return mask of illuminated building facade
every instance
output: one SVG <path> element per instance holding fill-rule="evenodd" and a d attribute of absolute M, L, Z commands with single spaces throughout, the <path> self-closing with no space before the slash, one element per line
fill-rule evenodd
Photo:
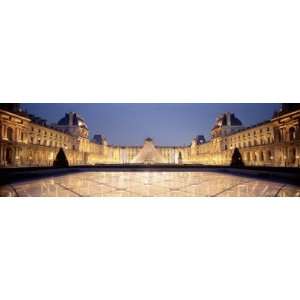
<path fill-rule="evenodd" d="M 70 165 L 119 164 L 193 164 L 216 165 L 230 165 L 234 150 L 238 149 L 245 166 L 269 166 L 300 167 L 300 109 L 299 104 L 283 104 L 280 112 L 276 113 L 271 120 L 246 128 L 238 118 L 232 113 L 225 113 L 217 118 L 211 132 L 211 139 L 207 142 L 202 134 L 194 138 L 189 146 L 176 146 L 172 147 L 156 146 L 151 138 L 146 139 L 143 146 L 119 146 L 109 145 L 106 139 L 101 135 L 96 135 L 90 142 L 87 122 L 77 113 L 68 113 L 55 124 L 48 126 L 46 121 L 21 111 L 19 104 L 0 104 L 0 167 L 52 166 L 59 150 L 63 149 Z"/>

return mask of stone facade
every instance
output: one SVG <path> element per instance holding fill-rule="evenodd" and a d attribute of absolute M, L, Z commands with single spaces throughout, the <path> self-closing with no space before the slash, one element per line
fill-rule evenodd
<path fill-rule="evenodd" d="M 214 128 L 212 133 L 213 137 L 209 142 L 202 145 L 192 145 L 192 159 L 194 163 L 214 165 L 230 165 L 234 149 L 237 148 L 242 155 L 243 161 L 246 166 L 265 166 L 288 167 L 299 167 L 300 163 L 300 110 L 298 105 L 297 109 L 280 113 L 270 120 L 260 124 L 247 128 L 242 128 L 239 130 L 234 130 L 228 134 L 222 135 L 216 135 Z"/>
<path fill-rule="evenodd" d="M 83 138 L 57 129 L 53 127 L 48 127 L 35 122 L 25 114 L 0 109 L 0 125 L 1 129 L 0 144 L 0 163 L 1 167 L 18 167 L 41 166 L 52 166 L 58 152 L 62 148 L 66 155 L 70 165 L 75 165 L 90 164 L 96 161 L 100 162 L 104 152 L 104 146 L 89 141 L 88 138 Z"/>
<path fill-rule="evenodd" d="M 109 145 L 104 137 L 96 134 L 91 142 L 88 138 L 88 126 L 82 117 L 76 113 L 68 113 L 56 124 L 47 126 L 45 121 L 22 112 L 16 107 L 1 105 L 0 114 L 0 167 L 52 166 L 59 150 L 63 149 L 70 165 L 118 164 L 141 163 L 150 164 L 154 163 L 175 164 L 231 165 L 233 150 L 238 149 L 244 164 L 248 166 L 266 166 L 299 167 L 300 163 L 300 107 L 296 104 L 284 104 L 281 111 L 270 120 L 245 129 L 240 120 L 231 113 L 226 113 L 217 118 L 211 132 L 211 138 L 208 142 L 200 135 L 193 139 L 191 145 L 168 147 L 154 145 L 152 139 L 146 139 L 143 146 L 132 146 L 126 147 Z"/>

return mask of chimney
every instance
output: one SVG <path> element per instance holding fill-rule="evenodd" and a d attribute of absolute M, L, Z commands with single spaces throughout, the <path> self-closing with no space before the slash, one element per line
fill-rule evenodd
<path fill-rule="evenodd" d="M 231 113 L 229 112 L 226 113 L 227 122 L 227 126 L 231 126 Z"/>
<path fill-rule="evenodd" d="M 69 126 L 72 126 L 73 124 L 73 112 L 69 112 Z"/>

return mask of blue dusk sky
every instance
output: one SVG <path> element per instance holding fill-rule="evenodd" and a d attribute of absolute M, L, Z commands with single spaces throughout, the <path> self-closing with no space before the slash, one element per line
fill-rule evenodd
<path fill-rule="evenodd" d="M 90 138 L 95 134 L 101 134 L 105 136 L 110 144 L 121 145 L 141 145 L 146 137 L 152 137 L 156 145 L 187 145 L 191 143 L 192 138 L 199 134 L 204 134 L 207 140 L 210 136 L 210 131 L 214 123 L 217 116 L 224 112 L 233 112 L 242 122 L 246 126 L 252 125 L 271 118 L 274 111 L 280 109 L 280 104 L 258 104 L 254 103 L 248 104 L 245 103 L 241 104 L 203 104 L 182 104 L 178 103 L 174 104 L 170 103 L 164 104 L 140 104 L 136 103 L 120 104 L 116 103 L 112 104 L 72 103 L 45 103 L 41 104 L 35 103 L 33 104 L 23 104 L 22 107 L 31 113 L 47 120 L 49 124 L 58 122 L 63 117 L 65 113 L 70 111 L 77 112 L 84 118 L 89 128 Z"/>

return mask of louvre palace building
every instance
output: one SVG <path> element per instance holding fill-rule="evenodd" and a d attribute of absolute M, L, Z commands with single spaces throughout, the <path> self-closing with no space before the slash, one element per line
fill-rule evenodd
<path fill-rule="evenodd" d="M 124 164 L 194 164 L 227 166 L 231 164 L 234 151 L 238 151 L 245 166 L 300 167 L 300 104 L 282 104 L 281 110 L 275 113 L 272 119 L 246 128 L 234 113 L 227 112 L 218 117 L 211 131 L 211 137 L 207 142 L 202 134 L 194 138 L 189 146 L 165 146 L 158 145 L 150 138 L 145 139 L 144 144 L 140 146 L 120 146 L 110 145 L 102 135 L 96 135 L 90 141 L 88 126 L 84 119 L 77 113 L 71 112 L 64 115 L 56 124 L 48 125 L 46 121 L 21 110 L 19 104 L 0 104 L 0 125 L 1 129 L 0 144 L 0 167 L 21 167 L 52 166 L 59 151 L 63 151 L 70 165 Z"/>

